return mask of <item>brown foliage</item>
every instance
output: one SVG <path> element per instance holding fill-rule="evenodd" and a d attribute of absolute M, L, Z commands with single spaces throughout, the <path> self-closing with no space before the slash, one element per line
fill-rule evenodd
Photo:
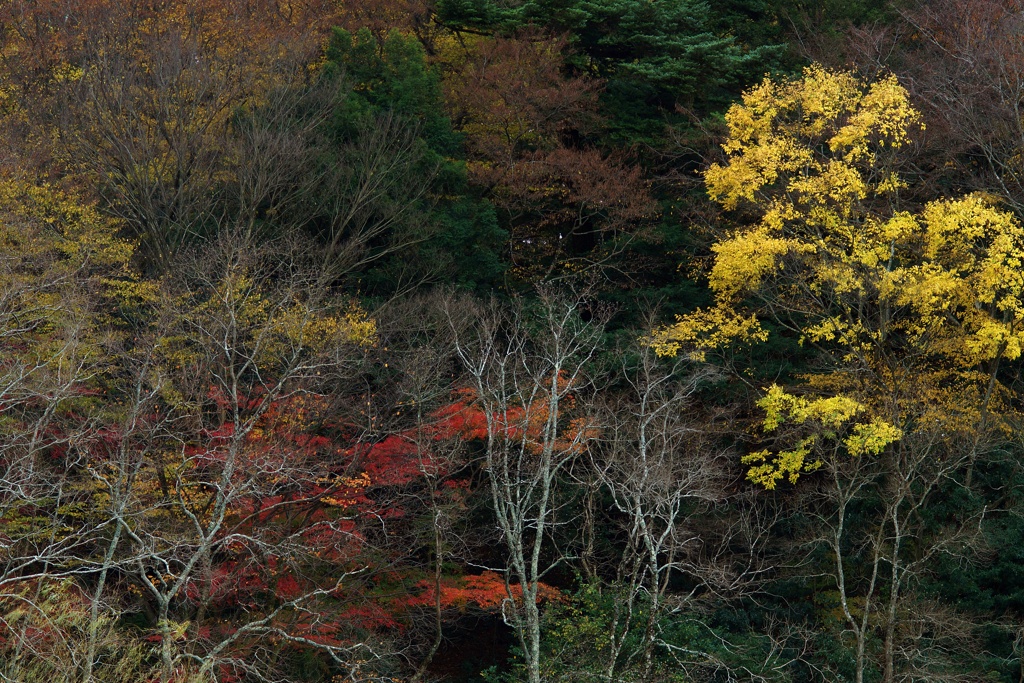
<path fill-rule="evenodd" d="M 502 184 L 495 183 L 494 200 L 514 216 L 517 224 L 511 254 L 515 274 L 527 280 L 587 269 L 605 262 L 614 255 L 614 246 L 604 241 L 632 230 L 655 213 L 654 203 L 647 193 L 647 185 L 639 170 L 614 157 L 604 157 L 596 150 L 561 147 L 547 152 L 539 151 L 528 154 L 506 172 Z"/>
<path fill-rule="evenodd" d="M 513 235 L 511 251 L 517 277 L 537 279 L 583 270 L 608 258 L 607 239 L 636 228 L 655 211 L 640 171 L 619 156 L 607 155 L 586 144 L 586 137 L 599 126 L 596 108 L 600 82 L 590 78 L 566 73 L 561 58 L 567 46 L 564 38 L 525 33 L 513 38 L 495 38 L 477 43 L 463 68 L 449 83 L 447 93 L 453 117 L 467 135 L 471 180 L 489 191 L 491 200 L 508 215 Z"/>
<path fill-rule="evenodd" d="M 567 46 L 565 38 L 526 35 L 514 38 L 494 38 L 477 44 L 462 72 L 456 75 L 448 85 L 448 97 L 455 119 L 469 135 L 467 145 L 472 156 L 500 165 L 510 166 L 525 152 L 535 149 L 550 149 L 561 144 L 561 136 L 570 131 L 586 132 L 594 123 L 594 111 L 599 83 L 589 78 L 563 75 L 561 57 Z"/>
<path fill-rule="evenodd" d="M 329 0 L 148 0 L 126 3 L 109 0 L 14 0 L 0 4 L 0 80 L 7 84 L 0 94 L 0 112 L 11 162 L 56 174 L 90 172 L 106 183 L 121 184 L 132 174 L 170 181 L 168 212 L 180 213 L 184 201 L 216 172 L 210 162 L 221 153 L 225 121 L 232 108 L 264 94 L 271 85 L 305 76 L 306 66 L 315 59 L 335 11 Z"/>
<path fill-rule="evenodd" d="M 446 29 L 435 19 L 434 4 L 431 0 L 361 0 L 357 2 L 341 3 L 337 24 L 353 33 L 363 28 L 367 28 L 382 42 L 391 31 L 396 30 L 406 34 L 411 33 L 419 40 L 428 55 L 436 55 L 436 42 Z"/>

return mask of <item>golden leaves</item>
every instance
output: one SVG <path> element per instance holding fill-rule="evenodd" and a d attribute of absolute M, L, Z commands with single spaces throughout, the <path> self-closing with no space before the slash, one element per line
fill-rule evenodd
<path fill-rule="evenodd" d="M 766 230 L 755 230 L 721 242 L 711 247 L 716 257 L 710 276 L 710 284 L 713 291 L 722 299 L 731 299 L 757 289 L 765 278 L 777 270 L 780 259 L 791 252 L 797 253 L 810 251 L 814 248 L 789 239 L 772 237 Z"/>
<path fill-rule="evenodd" d="M 763 424 L 765 431 L 774 431 L 784 422 L 789 421 L 799 425 L 809 421 L 814 421 L 835 430 L 866 410 L 864 405 L 850 398 L 844 396 L 816 399 L 809 399 L 789 394 L 777 385 L 772 385 L 758 404 L 766 414 Z"/>
<path fill-rule="evenodd" d="M 853 74 L 811 66 L 797 80 L 763 81 L 728 111 L 727 163 L 711 166 L 704 175 L 709 194 L 726 209 L 753 208 L 758 218 L 715 243 L 709 281 L 717 303 L 653 332 L 648 341 L 662 356 L 685 352 L 702 361 L 707 351 L 767 339 L 762 317 L 800 332 L 800 342 L 818 345 L 832 368 L 804 380 L 800 396 L 772 386 L 758 405 L 765 412 L 764 431 L 773 432 L 789 424 L 783 447 L 746 455 L 750 479 L 768 488 L 818 467 L 825 452 L 843 451 L 850 456 L 878 454 L 904 435 L 897 425 L 910 402 L 927 411 L 931 402 L 950 401 L 949 392 L 929 392 L 928 387 L 956 383 L 959 396 L 978 395 L 967 376 L 988 377 L 985 363 L 1020 357 L 1024 348 L 1024 229 L 1012 215 L 998 210 L 988 198 L 977 194 L 930 202 L 918 215 L 894 210 L 891 199 L 906 185 L 897 171 L 893 151 L 906 145 L 920 118 L 894 76 L 867 84 Z M 966 414 L 964 407 L 949 405 L 949 414 Z M 913 376 L 915 396 L 904 385 Z M 834 378 L 828 388 L 815 379 Z"/>
<path fill-rule="evenodd" d="M 848 453 L 854 456 L 878 454 L 889 444 L 902 438 L 903 431 L 880 419 L 876 418 L 869 423 L 855 425 L 852 431 L 853 433 L 844 440 Z"/>
<path fill-rule="evenodd" d="M 766 433 L 776 432 L 784 425 L 803 428 L 807 434 L 798 440 L 794 447 L 773 452 L 767 449 L 744 456 L 742 462 L 753 466 L 748 470 L 747 479 L 772 490 L 784 478 L 795 484 L 801 474 L 815 471 L 823 465 L 820 459 L 811 459 L 816 450 L 829 444 L 843 448 L 850 456 L 875 455 L 903 436 L 903 431 L 881 418 L 873 417 L 869 422 L 856 422 L 857 418 L 869 410 L 868 406 L 850 397 L 841 395 L 822 398 L 808 398 L 790 394 L 777 385 L 772 385 L 757 405 L 765 412 L 763 428 Z"/>
<path fill-rule="evenodd" d="M 898 149 L 909 141 L 909 130 L 920 122 L 920 115 L 911 106 L 906 92 L 892 75 L 867 86 L 850 73 L 830 71 L 816 65 L 806 68 L 801 79 L 777 82 L 769 78 L 745 94 L 742 103 L 733 105 L 725 116 L 730 135 L 723 147 L 729 155 L 728 165 L 711 165 L 704 177 L 710 195 L 728 209 L 735 209 L 742 200 L 758 203 L 758 194 L 777 183 L 794 204 L 816 205 L 829 198 L 839 210 L 848 209 L 852 200 L 863 199 L 868 193 L 885 194 L 897 191 L 903 182 L 891 172 L 874 181 L 868 171 L 875 161 L 875 152 L 883 148 Z M 823 142 L 831 154 L 822 154 Z"/>
<path fill-rule="evenodd" d="M 703 360 L 707 351 L 732 345 L 739 341 L 766 341 L 768 332 L 760 326 L 755 315 L 744 318 L 726 307 L 718 307 L 699 310 L 685 317 L 679 317 L 675 324 L 653 332 L 647 341 L 654 349 L 657 354 L 663 356 L 674 356 L 681 350 L 685 348 L 695 360 Z"/>

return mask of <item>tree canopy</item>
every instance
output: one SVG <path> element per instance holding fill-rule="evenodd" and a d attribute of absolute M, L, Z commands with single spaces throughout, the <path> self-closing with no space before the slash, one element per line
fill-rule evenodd
<path fill-rule="evenodd" d="M 1017 0 L 510 0 L 8 0 L 0 3 L 0 680 L 55 683 L 666 683 L 677 681 L 765 683 L 1019 683 L 1024 665 L 1024 442 L 1020 439 L 1024 322 L 1023 9 Z"/>

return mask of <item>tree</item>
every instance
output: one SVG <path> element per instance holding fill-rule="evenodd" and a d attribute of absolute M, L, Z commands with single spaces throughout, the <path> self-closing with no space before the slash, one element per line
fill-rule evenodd
<path fill-rule="evenodd" d="M 440 19 L 457 31 L 489 31 L 508 34 L 532 25 L 566 37 L 574 51 L 568 61 L 582 73 L 605 80 L 608 86 L 603 98 L 606 111 L 612 113 L 611 140 L 627 145 L 635 143 L 657 144 L 663 133 L 664 115 L 673 113 L 677 104 L 707 112 L 709 104 L 720 102 L 721 92 L 733 89 L 762 74 L 767 61 L 779 51 L 775 46 L 740 45 L 728 30 L 716 31 L 713 6 L 703 2 L 638 2 L 634 0 L 583 0 L 572 2 L 531 1 L 509 6 L 494 2 L 467 2 L 463 0 L 445 0 L 437 5 Z"/>
<path fill-rule="evenodd" d="M 88 487 L 82 487 L 75 473 L 88 465 L 93 450 L 101 446 L 105 409 L 98 397 L 109 377 L 111 355 L 118 347 L 119 331 L 101 323 L 98 308 L 123 304 L 135 283 L 127 266 L 134 246 L 115 237 L 116 225 L 76 197 L 47 186 L 9 178 L 0 183 L 0 229 L 6 252 L 0 270 L 4 293 L 0 307 L 0 342 L 3 346 L 0 380 L 2 388 L 3 476 L 0 486 L 0 520 L 4 542 L 0 558 L 0 597 L 8 611 L 4 640 L 10 655 L 3 675 L 17 678 L 61 670 L 90 679 L 99 641 L 116 650 L 124 643 L 124 656 L 142 666 L 137 646 L 112 635 L 109 619 L 99 613 L 98 598 L 91 601 L 68 580 L 94 571 L 88 559 L 110 531 L 110 520 L 91 517 Z M 47 634 L 39 651 L 30 646 L 34 632 Z"/>
<path fill-rule="evenodd" d="M 588 368 L 601 341 L 602 321 L 598 312 L 587 322 L 581 318 L 581 300 L 561 300 L 556 294 L 541 290 L 538 310 L 532 320 L 524 307 L 506 308 L 496 304 L 474 316 L 477 321 L 473 329 L 456 340 L 457 350 L 470 380 L 468 399 L 478 416 L 469 424 L 485 442 L 484 455 L 494 512 L 507 555 L 504 579 L 507 596 L 501 609 L 506 622 L 514 628 L 523 653 L 526 674 L 530 683 L 541 681 L 541 615 L 538 603 L 543 595 L 543 578 L 562 560 L 557 550 L 549 547 L 553 527 L 568 521 L 557 517 L 564 505 L 559 480 L 571 461 L 581 454 L 594 433 L 581 400 L 588 388 Z"/>
<path fill-rule="evenodd" d="M 372 249 L 375 269 L 362 275 L 364 283 L 375 289 L 395 291 L 420 279 L 432 279 L 441 274 L 448 281 L 468 288 L 492 281 L 503 269 L 498 253 L 506 235 L 497 225 L 492 207 L 468 189 L 461 141 L 444 110 L 439 72 L 428 64 L 421 46 L 413 39 L 393 30 L 383 39 L 364 29 L 352 34 L 339 28 L 333 35 L 327 51 L 326 76 L 349 82 L 352 89 L 337 110 L 330 138 L 355 152 L 326 158 L 348 173 L 342 177 L 341 192 L 331 194 L 339 208 L 328 206 L 312 229 L 321 230 L 321 223 L 354 216 L 355 227 L 366 221 L 379 226 L 364 240 Z M 359 144 L 360 139 L 375 139 L 372 131 L 384 129 L 379 139 L 390 146 L 366 154 Z M 396 248 L 380 249 L 382 244 L 405 246 L 404 258 L 382 258 L 393 254 Z M 325 231 L 328 237 L 338 231 Z"/>
<path fill-rule="evenodd" d="M 166 278 L 162 289 L 150 288 L 131 345 L 123 351 L 123 376 L 107 385 L 119 397 L 88 456 L 84 483 L 74 470 L 65 491 L 84 490 L 95 503 L 85 511 L 105 521 L 87 572 L 95 579 L 93 605 L 104 599 L 104 591 L 131 596 L 158 645 L 160 678 L 167 682 L 187 673 L 205 678 L 230 669 L 267 677 L 287 664 L 289 647 L 319 650 L 339 667 L 359 666 L 349 654 L 368 645 L 370 638 L 355 639 L 331 625 L 322 614 L 360 600 L 358 591 L 338 595 L 340 582 L 364 571 L 356 513 L 369 480 L 337 453 L 337 446 L 317 432 L 324 406 L 323 385 L 351 351 L 371 342 L 374 324 L 344 298 L 331 297 L 318 270 L 303 267 L 296 254 L 253 250 L 244 240 L 224 238 L 216 250 L 181 266 L 176 279 Z M 220 615 L 240 609 L 250 616 L 227 623 Z"/>
<path fill-rule="evenodd" d="M 82 3 L 50 1 L 7 3 L 2 11 L 5 75 L 20 87 L 10 92 L 10 104 L 36 139 L 63 163 L 61 171 L 91 176 L 110 211 L 124 220 L 124 229 L 141 243 L 142 255 L 162 270 L 182 245 L 208 232 L 219 211 L 210 196 L 224 173 L 229 156 L 230 120 L 235 108 L 258 101 L 271 88 L 303 78 L 306 66 L 315 56 L 329 5 L 317 1 L 293 3 L 288 13 L 275 2 L 224 1 L 120 4 L 99 0 Z"/>
<path fill-rule="evenodd" d="M 512 240 L 507 246 L 512 276 L 521 284 L 570 277 L 584 270 L 604 271 L 620 266 L 615 258 L 631 235 L 635 234 L 656 211 L 639 169 L 620 155 L 609 155 L 585 141 L 596 127 L 597 79 L 563 74 L 562 55 L 568 46 L 566 40 L 525 30 L 512 37 L 497 37 L 474 42 L 447 86 L 448 102 L 456 122 L 466 137 L 469 178 L 498 208 Z"/>
<path fill-rule="evenodd" d="M 727 164 L 712 166 L 705 175 L 709 193 L 727 209 L 749 211 L 754 220 L 718 240 L 709 277 L 716 304 L 655 332 L 651 341 L 659 352 L 672 355 L 684 349 L 699 356 L 739 343 L 766 340 L 762 319 L 817 351 L 817 363 L 789 388 L 768 386 L 758 404 L 764 412 L 760 437 L 766 447 L 745 455 L 750 480 L 770 489 L 823 469 L 835 494 L 821 516 L 834 561 L 832 571 L 842 615 L 855 642 L 852 657 L 858 683 L 869 667 L 868 641 L 877 630 L 883 642 L 879 665 L 884 681 L 893 681 L 917 664 L 897 644 L 906 596 L 934 553 L 966 548 L 978 520 L 969 516 L 931 527 L 919 512 L 949 487 L 969 489 L 975 461 L 1006 436 L 1013 392 L 1001 370 L 1021 354 L 1024 231 L 1012 217 L 977 196 L 931 202 L 918 215 L 901 210 L 898 157 L 919 117 L 894 76 L 867 85 L 852 74 L 809 67 L 797 81 L 764 81 L 728 111 Z M 851 530 L 848 512 L 857 500 L 864 527 Z M 880 499 L 874 506 L 864 502 L 869 493 Z"/>
<path fill-rule="evenodd" d="M 655 650 L 677 647 L 660 630 L 670 612 L 684 609 L 695 595 L 705 590 L 730 592 L 744 584 L 744 568 L 728 566 L 732 559 L 723 559 L 715 545 L 743 542 L 728 532 L 724 542 L 709 524 L 698 530 L 696 520 L 705 517 L 709 507 L 725 502 L 730 474 L 728 449 L 717 443 L 711 419 L 699 426 L 690 413 L 695 395 L 708 376 L 684 376 L 682 359 L 662 365 L 648 347 L 622 364 L 626 391 L 609 399 L 598 417 L 602 432 L 590 454 L 598 483 L 607 494 L 624 530 L 625 543 L 611 588 L 615 601 L 608 637 L 608 650 L 603 677 L 608 681 L 632 674 L 639 680 L 651 680 L 655 673 Z M 693 587 L 679 596 L 670 593 L 670 585 L 684 581 Z M 707 663 L 716 659 L 709 653 L 681 652 L 685 660 L 690 654 Z M 636 630 L 643 631 L 631 652 L 627 645 Z"/>

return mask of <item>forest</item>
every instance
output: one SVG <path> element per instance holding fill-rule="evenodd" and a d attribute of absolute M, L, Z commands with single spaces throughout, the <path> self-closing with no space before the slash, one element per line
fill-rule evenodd
<path fill-rule="evenodd" d="M 0 683 L 1024 683 L 1024 0 L 0 0 Z"/>

